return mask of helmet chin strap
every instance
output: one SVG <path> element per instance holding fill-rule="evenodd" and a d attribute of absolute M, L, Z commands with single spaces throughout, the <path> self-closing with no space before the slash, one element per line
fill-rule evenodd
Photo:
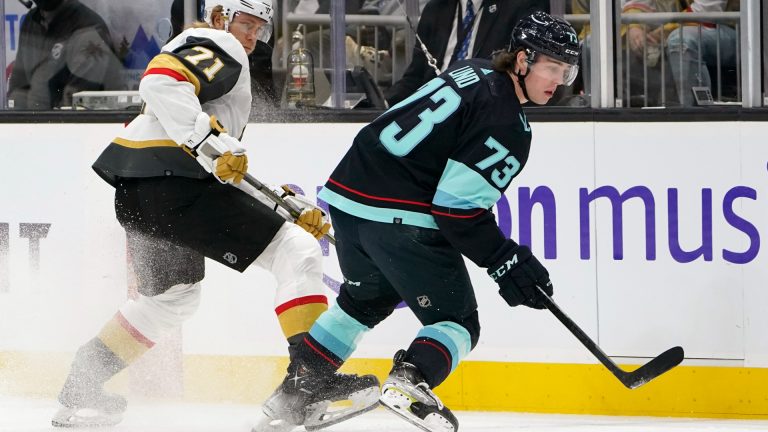
<path fill-rule="evenodd" d="M 230 32 L 229 29 L 231 22 L 235 20 L 236 16 L 240 13 L 239 11 L 235 11 L 228 17 L 223 20 L 224 22 L 224 31 L 228 33 Z"/>
<path fill-rule="evenodd" d="M 515 75 L 518 79 L 518 83 L 526 100 L 531 101 L 531 100 L 528 94 L 525 82 L 525 78 L 527 77 L 529 72 L 526 72 L 526 74 L 522 74 L 519 70 L 515 74 Z"/>

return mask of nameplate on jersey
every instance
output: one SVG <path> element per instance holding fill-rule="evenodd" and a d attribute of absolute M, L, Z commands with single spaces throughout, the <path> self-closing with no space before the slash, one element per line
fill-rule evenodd
<path fill-rule="evenodd" d="M 449 75 L 454 81 L 459 88 L 463 88 L 480 81 L 480 78 L 472 68 L 471 66 L 466 66 L 449 73 Z"/>

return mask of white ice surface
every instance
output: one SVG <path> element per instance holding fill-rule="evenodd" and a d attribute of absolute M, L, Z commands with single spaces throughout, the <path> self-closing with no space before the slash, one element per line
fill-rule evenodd
<path fill-rule="evenodd" d="M 532 432 L 739 432 L 768 431 L 768 421 L 752 420 L 721 420 L 641 417 L 624 417 L 471 412 L 456 412 L 460 422 L 459 432 L 492 432 L 509 431 Z M 156 402 L 131 402 L 122 423 L 112 428 L 96 429 L 84 429 L 87 432 L 247 432 L 251 423 L 258 417 L 258 407 L 242 405 L 176 403 Z M 0 396 L 0 432 L 28 432 L 49 431 L 67 432 L 67 429 L 52 428 L 50 418 L 57 408 L 55 400 L 11 398 Z M 419 432 L 420 430 L 381 408 L 353 419 L 328 428 L 328 432 Z"/>

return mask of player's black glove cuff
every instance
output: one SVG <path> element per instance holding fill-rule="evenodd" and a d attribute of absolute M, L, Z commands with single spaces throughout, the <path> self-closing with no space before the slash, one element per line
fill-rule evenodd
<path fill-rule="evenodd" d="M 541 300 L 541 294 L 535 285 L 540 286 L 549 296 L 553 296 L 553 287 L 546 269 L 531 252 L 530 248 L 524 245 L 518 245 L 511 241 L 506 244 L 489 260 L 492 264 L 488 266 L 488 273 L 500 287 L 499 293 L 511 307 L 522 305 L 537 309 L 545 309 L 544 304 Z"/>

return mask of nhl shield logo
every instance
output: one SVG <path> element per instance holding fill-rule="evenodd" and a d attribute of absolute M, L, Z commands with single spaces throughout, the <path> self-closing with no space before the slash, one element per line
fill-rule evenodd
<path fill-rule="evenodd" d="M 425 295 L 417 297 L 417 299 L 418 303 L 420 307 L 425 308 L 431 307 L 431 300 Z"/>

